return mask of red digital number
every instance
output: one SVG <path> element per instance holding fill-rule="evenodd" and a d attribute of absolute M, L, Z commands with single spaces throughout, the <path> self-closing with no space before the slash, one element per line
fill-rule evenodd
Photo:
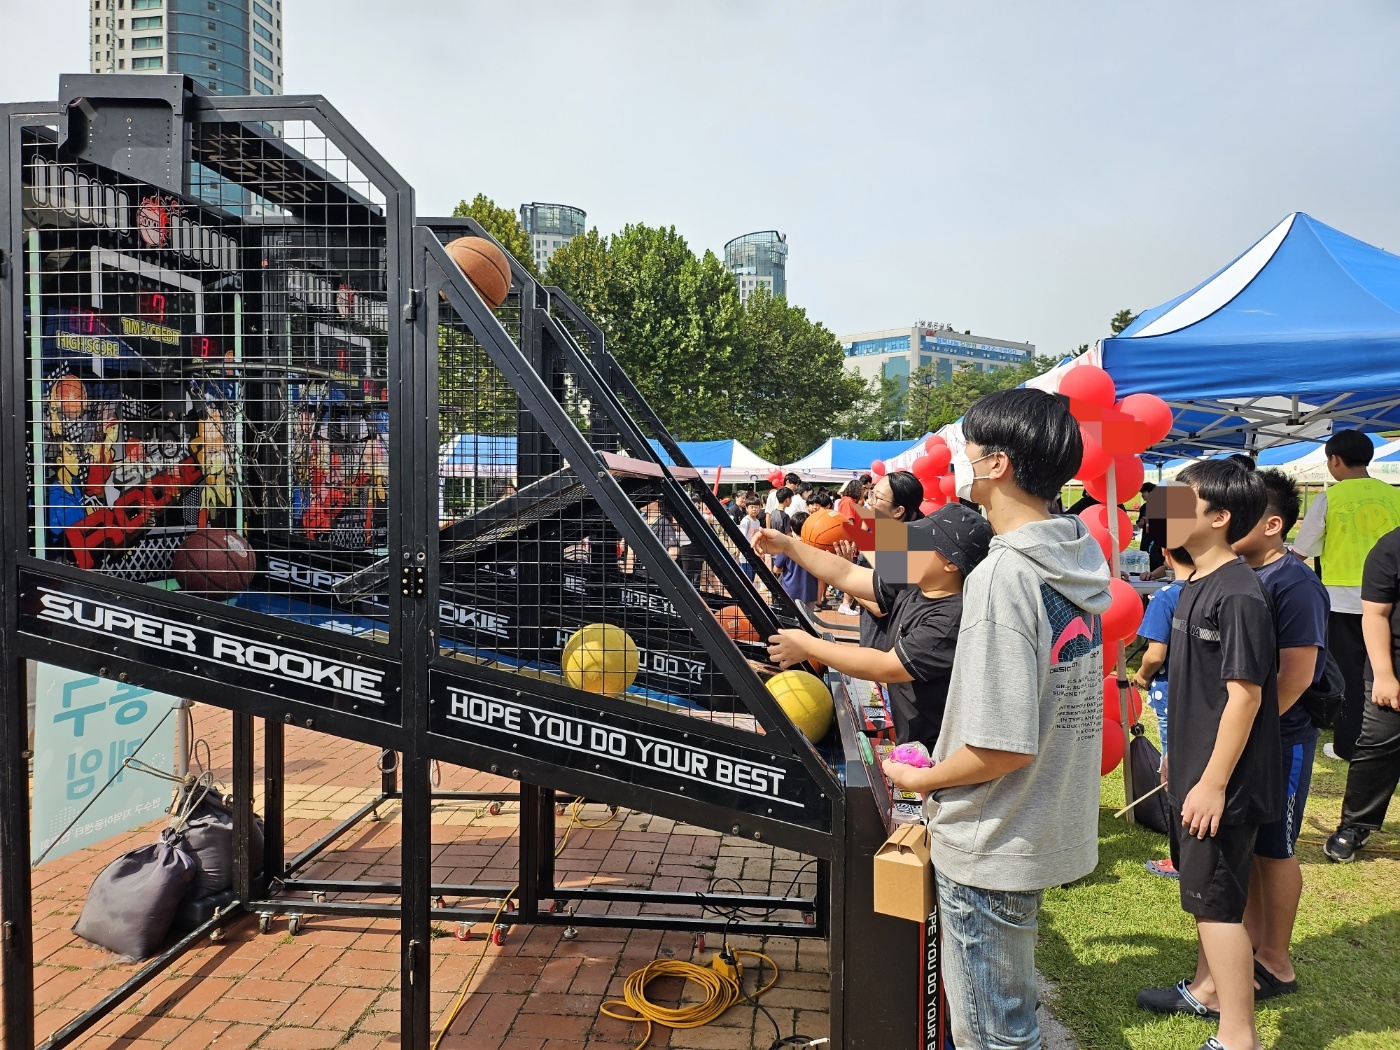
<path fill-rule="evenodd" d="M 166 297 L 163 293 L 153 292 L 143 292 L 139 294 L 138 311 L 140 316 L 164 323 L 166 316 L 167 304 Z"/>

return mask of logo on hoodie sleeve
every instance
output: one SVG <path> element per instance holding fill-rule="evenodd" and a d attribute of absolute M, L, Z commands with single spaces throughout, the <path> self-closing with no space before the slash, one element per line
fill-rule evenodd
<path fill-rule="evenodd" d="M 1051 664 L 1056 665 L 1071 662 L 1091 653 L 1102 645 L 1101 624 L 1100 617 L 1086 612 L 1042 581 L 1040 591 L 1051 629 L 1052 642 L 1051 653 Z"/>

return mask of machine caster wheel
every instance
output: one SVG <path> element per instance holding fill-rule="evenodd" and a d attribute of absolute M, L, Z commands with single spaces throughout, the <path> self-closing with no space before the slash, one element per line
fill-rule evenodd
<path fill-rule="evenodd" d="M 546 914 L 554 914 L 561 911 L 558 900 L 550 900 L 545 907 L 544 910 Z"/>
<path fill-rule="evenodd" d="M 222 928 L 216 928 L 210 932 L 209 939 L 211 943 L 218 943 L 224 939 L 224 932 Z"/>
<path fill-rule="evenodd" d="M 366 821 L 376 822 L 380 821 L 381 817 L 378 808 L 374 807 L 366 817 Z"/>
<path fill-rule="evenodd" d="M 491 937 L 492 944 L 498 947 L 504 946 L 509 927 L 504 924 L 498 924 L 494 926 Z"/>
<path fill-rule="evenodd" d="M 499 816 L 502 811 L 502 804 L 498 801 L 493 801 L 487 805 L 487 813 L 492 816 Z"/>
<path fill-rule="evenodd" d="M 266 934 L 270 932 L 273 916 L 269 913 L 260 913 L 258 919 L 258 929 L 260 934 Z"/>
<path fill-rule="evenodd" d="M 324 904 L 326 901 L 326 893 L 322 891 L 316 891 L 312 893 L 312 902 L 318 904 Z"/>
<path fill-rule="evenodd" d="M 803 915 L 803 923 L 809 926 L 815 926 L 816 922 L 816 917 L 815 913 L 807 913 Z"/>
<path fill-rule="evenodd" d="M 468 942 L 471 938 L 471 924 L 464 922 L 457 923 L 457 926 L 454 935 L 457 940 L 463 942 Z"/>
<path fill-rule="evenodd" d="M 562 930 L 562 938 L 565 940 L 572 940 L 578 937 L 579 932 L 577 928 L 570 926 Z"/>
<path fill-rule="evenodd" d="M 434 897 L 433 904 L 434 908 L 442 909 L 446 908 L 445 896 L 439 895 Z"/>
<path fill-rule="evenodd" d="M 303 920 L 301 915 L 294 914 L 288 917 L 288 936 L 295 937 L 302 927 Z"/>
<path fill-rule="evenodd" d="M 695 947 L 697 952 L 704 952 L 706 949 L 706 936 L 702 933 L 697 933 L 695 939 Z"/>
<path fill-rule="evenodd" d="M 563 804 L 557 804 L 555 807 L 555 812 L 556 816 L 561 817 L 565 815 L 567 811 L 567 807 Z"/>
<path fill-rule="evenodd" d="M 615 805 L 609 805 L 608 808 L 610 816 L 614 817 L 618 814 L 619 806 Z"/>

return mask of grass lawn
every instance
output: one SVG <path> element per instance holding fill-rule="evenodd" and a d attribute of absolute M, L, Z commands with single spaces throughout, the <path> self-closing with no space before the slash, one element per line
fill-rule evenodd
<path fill-rule="evenodd" d="M 1054 1012 L 1086 1050 L 1129 1047 L 1144 1050 L 1197 1050 L 1214 1031 L 1214 1024 L 1178 1016 L 1168 1018 L 1143 1012 L 1134 1005 L 1135 993 L 1144 985 L 1169 985 L 1194 972 L 1196 944 L 1193 923 L 1180 909 L 1177 882 L 1146 873 L 1144 862 L 1166 854 L 1166 839 L 1111 817 L 1123 803 L 1121 774 L 1116 772 L 1103 781 L 1099 866 L 1091 876 L 1067 888 L 1048 891 L 1042 916 L 1038 960 L 1040 971 L 1060 987 Z M 1306 886 L 1293 941 L 1300 992 L 1261 1003 L 1257 1016 L 1263 1046 L 1283 1050 L 1320 1048 L 1394 1050 L 1400 1046 L 1400 798 L 1392 806 L 1387 825 L 1350 866 L 1331 863 L 1321 853 L 1321 842 L 1337 827 L 1347 764 L 1325 759 L 1319 747 L 1299 851 Z"/>

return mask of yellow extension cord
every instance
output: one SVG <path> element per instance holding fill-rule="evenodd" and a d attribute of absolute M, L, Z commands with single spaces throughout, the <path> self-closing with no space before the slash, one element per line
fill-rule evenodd
<path fill-rule="evenodd" d="M 650 1042 L 654 1022 L 676 1029 L 696 1028 L 713 1022 L 739 1001 L 753 1001 L 773 987 L 778 979 L 778 967 L 771 958 L 759 952 L 735 950 L 735 956 L 749 956 L 766 961 L 773 970 L 773 977 L 749 996 L 744 995 L 737 982 L 712 968 L 681 960 L 657 959 L 626 977 L 622 1000 L 607 1000 L 600 1007 L 601 1014 L 627 1022 L 646 1021 L 646 1036 L 634 1050 L 643 1050 Z M 675 1008 L 660 1006 L 647 999 L 646 988 L 651 981 L 668 976 L 678 977 L 696 984 L 706 992 L 706 999 L 701 1003 Z M 631 1009 L 636 1016 L 629 1016 L 608 1008 L 623 1006 Z"/>
<path fill-rule="evenodd" d="M 624 1000 L 607 1000 L 600 1007 L 600 1014 L 628 1022 L 646 1021 L 646 1036 L 635 1050 L 642 1050 L 650 1042 L 654 1022 L 673 1028 L 696 1028 L 712 1022 L 737 1003 L 745 1000 L 754 1001 L 777 983 L 779 972 L 776 964 L 768 955 L 739 949 L 733 954 L 761 959 L 773 969 L 773 977 L 750 996 L 745 997 L 737 982 L 711 968 L 680 960 L 658 959 L 629 975 L 624 984 Z M 695 983 L 707 991 L 705 1002 L 679 1008 L 668 1008 L 651 1003 L 646 997 L 646 987 L 652 980 L 668 976 L 677 976 Z M 432 1046 L 432 1050 L 437 1050 L 466 1003 L 470 985 L 486 956 L 492 942 L 488 936 Z M 606 827 L 616 819 L 615 812 L 599 823 L 581 820 L 581 800 L 576 799 L 570 807 L 570 821 L 554 854 L 556 858 L 564 851 L 575 828 L 596 829 Z M 518 884 L 506 894 L 491 921 L 492 928 L 497 924 L 518 888 Z M 637 1016 L 629 1016 L 609 1010 L 610 1006 L 631 1008 Z"/>

